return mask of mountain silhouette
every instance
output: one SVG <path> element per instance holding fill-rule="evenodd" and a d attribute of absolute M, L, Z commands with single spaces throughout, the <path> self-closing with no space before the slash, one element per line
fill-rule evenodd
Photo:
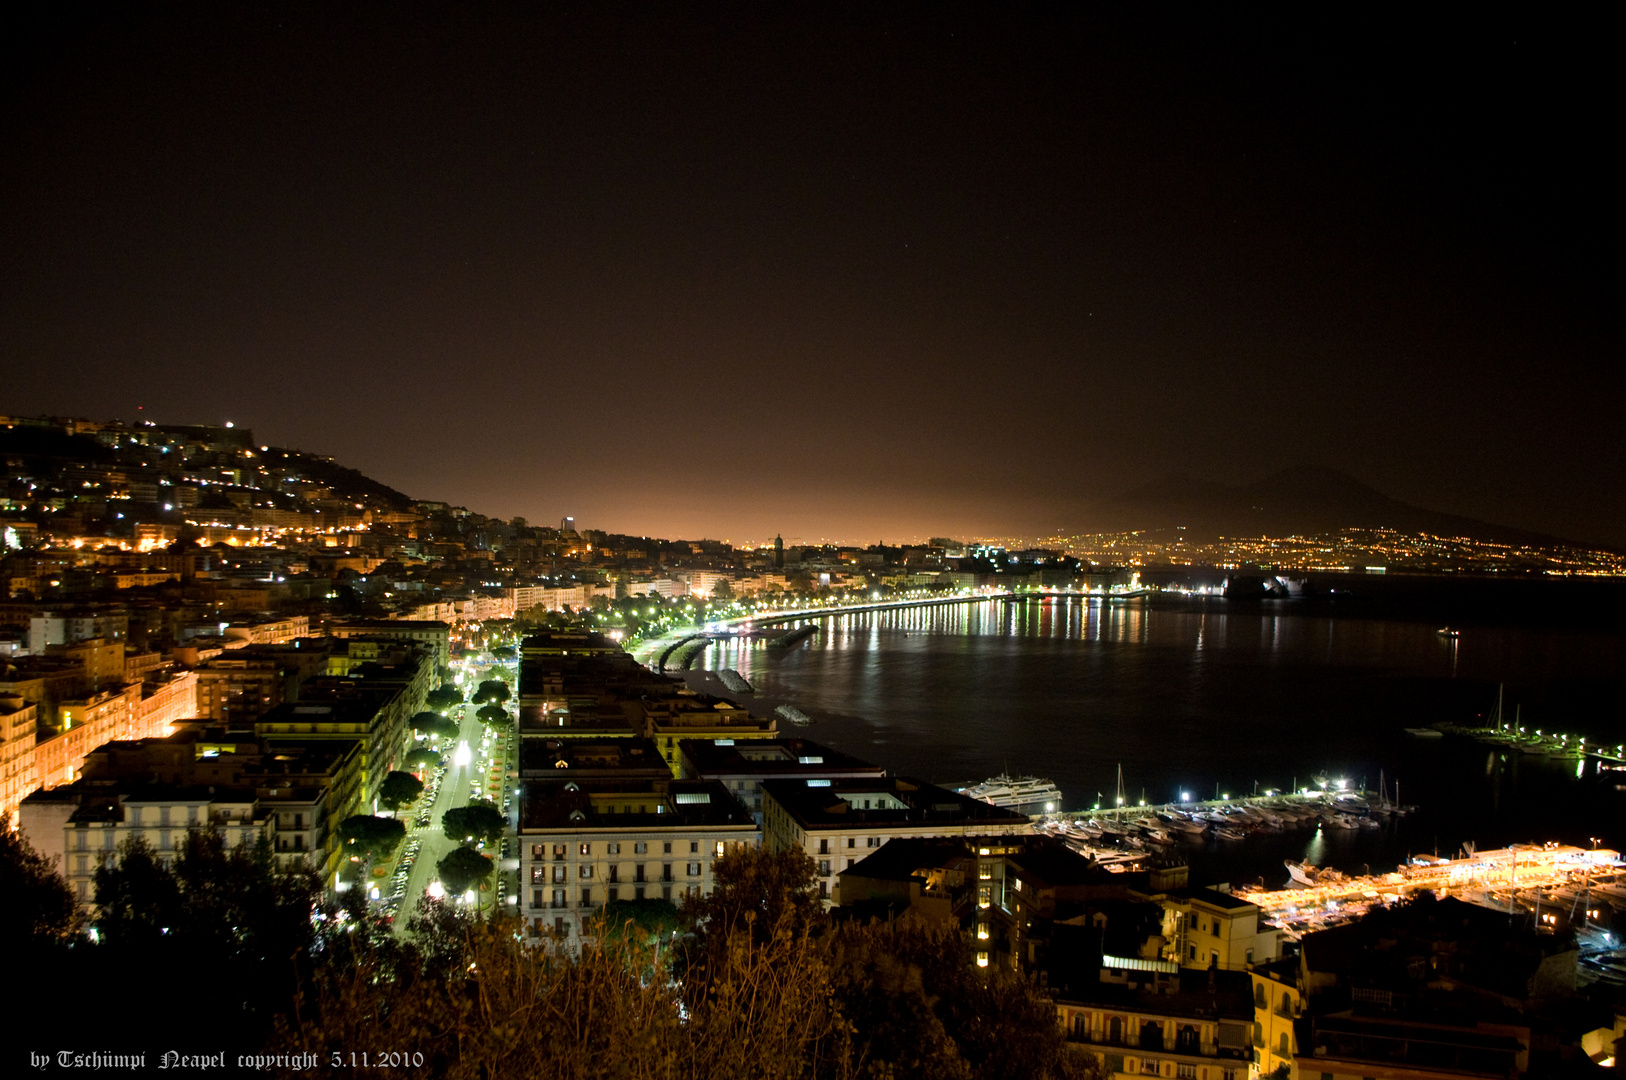
<path fill-rule="evenodd" d="M 1557 538 L 1418 507 L 1392 498 L 1339 470 L 1308 466 L 1287 469 L 1255 482 L 1235 485 L 1174 473 L 1091 507 L 1081 525 L 1089 533 L 1172 529 L 1183 526 L 1188 537 L 1197 541 L 1228 537 L 1308 535 L 1346 528 L 1386 528 L 1405 533 L 1424 533 L 1494 542 L 1548 546 L 1567 542 Z"/>

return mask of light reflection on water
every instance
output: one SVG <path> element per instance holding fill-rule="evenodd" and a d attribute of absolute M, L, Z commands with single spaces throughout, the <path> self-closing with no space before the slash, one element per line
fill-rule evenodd
<path fill-rule="evenodd" d="M 974 781 L 1006 768 L 1053 777 L 1076 810 L 1089 804 L 1093 792 L 1112 789 L 1120 762 L 1131 787 L 1158 801 L 1222 786 L 1239 792 L 1304 783 L 1321 770 L 1375 784 L 1380 769 L 1405 781 L 1405 799 L 1425 808 L 1396 832 L 1280 837 L 1262 857 L 1265 868 L 1284 857 L 1361 864 L 1472 839 L 1485 846 L 1517 840 L 1586 837 L 1626 819 L 1622 796 L 1587 768 L 1516 755 L 1508 762 L 1463 739 L 1416 740 L 1402 731 L 1444 720 L 1471 722 L 1488 711 L 1500 681 L 1524 701 L 1526 723 L 1620 739 L 1626 651 L 1621 636 L 1493 627 L 1443 639 L 1431 623 L 1299 614 L 1286 603 L 1239 608 L 1216 602 L 1169 608 L 1094 600 L 1052 599 L 1039 603 L 988 601 L 831 616 L 807 644 L 787 651 L 767 650 L 761 640 L 733 639 L 706 651 L 700 663 L 736 669 L 758 688 L 760 709 L 789 701 L 816 717 L 815 726 L 798 732 L 937 783 Z"/>

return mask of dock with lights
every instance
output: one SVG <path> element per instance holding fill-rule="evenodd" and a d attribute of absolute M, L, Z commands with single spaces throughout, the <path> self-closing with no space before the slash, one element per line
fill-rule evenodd
<path fill-rule="evenodd" d="M 1394 901 L 1423 890 L 1484 904 L 1498 894 L 1503 897 L 1521 890 L 1547 890 L 1583 883 L 1590 875 L 1621 872 L 1623 866 L 1618 851 L 1600 848 L 1591 850 L 1552 843 L 1541 845 L 1514 845 L 1504 849 L 1476 852 L 1454 860 L 1418 855 L 1409 865 L 1387 874 L 1347 878 L 1326 884 L 1277 890 L 1237 888 L 1237 895 L 1258 906 L 1273 922 L 1288 921 L 1349 906 Z"/>

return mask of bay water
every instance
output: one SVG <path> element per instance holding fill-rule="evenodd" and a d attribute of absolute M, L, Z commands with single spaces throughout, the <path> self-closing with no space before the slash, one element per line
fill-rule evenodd
<path fill-rule="evenodd" d="M 1482 724 L 1501 696 L 1507 719 L 1613 746 L 1626 741 L 1626 634 L 1595 610 L 1583 618 L 1531 618 L 1515 609 L 1499 620 L 1493 593 L 1473 622 L 1447 637 L 1433 618 L 1391 610 L 1348 615 L 1325 603 L 1287 600 L 1240 603 L 1218 597 L 1119 602 L 1073 597 L 970 603 L 847 614 L 816 620 L 820 631 L 800 647 L 779 651 L 748 637 L 718 643 L 702 655 L 704 667 L 737 669 L 757 690 L 744 699 L 758 713 L 789 702 L 814 718 L 807 728 L 784 728 L 907 775 L 956 787 L 1002 772 L 1043 776 L 1060 785 L 1066 810 L 1081 814 L 1115 805 L 1120 766 L 1131 806 L 1338 783 L 1375 790 L 1381 780 L 1418 811 L 1380 831 L 1307 830 L 1182 848 L 1197 880 L 1282 883 L 1286 857 L 1357 873 L 1390 869 L 1415 851 L 1454 855 L 1465 842 L 1484 848 L 1531 841 L 1626 847 L 1626 772 L 1526 755 L 1456 736 L 1425 740 L 1405 732 L 1441 721 Z"/>

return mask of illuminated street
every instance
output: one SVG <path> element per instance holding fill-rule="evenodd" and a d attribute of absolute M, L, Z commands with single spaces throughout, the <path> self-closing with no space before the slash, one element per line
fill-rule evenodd
<path fill-rule="evenodd" d="M 457 739 L 440 741 L 446 769 L 425 825 L 414 824 L 423 808 L 422 803 L 400 814 L 408 824 L 407 843 L 416 838 L 422 844 L 411 871 L 402 901 L 393 918 L 396 934 L 404 934 L 417 900 L 437 878 L 436 863 L 459 845 L 443 834 L 441 823 L 445 811 L 468 805 L 472 798 L 494 798 L 500 808 L 514 781 L 507 778 L 517 749 L 513 732 L 492 737 L 476 716 L 479 706 L 467 701 L 450 714 L 460 725 Z M 466 696 L 495 670 L 507 675 L 510 687 L 517 687 L 518 661 L 481 662 L 473 652 L 469 658 L 452 660 L 454 679 Z M 500 850 L 483 852 L 497 861 L 497 869 L 479 898 L 482 907 L 497 903 L 499 879 L 505 881 L 504 896 L 515 896 L 514 871 L 505 869 Z M 517 693 L 505 706 L 511 717 L 517 716 Z M 499 777 L 495 788 L 490 778 Z M 512 812 L 504 814 L 512 821 Z"/>

